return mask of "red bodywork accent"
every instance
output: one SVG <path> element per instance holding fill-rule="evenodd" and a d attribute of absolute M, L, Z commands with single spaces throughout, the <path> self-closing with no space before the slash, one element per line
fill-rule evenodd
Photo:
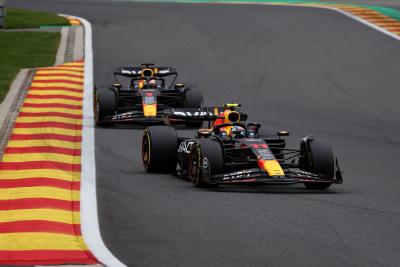
<path fill-rule="evenodd" d="M 237 180 L 225 181 L 222 183 L 248 183 L 257 182 L 257 178 L 250 178 L 249 179 Z"/>
<path fill-rule="evenodd" d="M 218 117 L 214 122 L 213 126 L 216 126 L 224 123 L 224 118 L 225 120 L 224 115 L 224 114 L 225 113 L 221 112 Z"/>
<path fill-rule="evenodd" d="M 264 168 L 265 160 L 261 159 L 258 159 L 258 163 L 257 161 L 258 165 L 258 167 L 262 170 L 266 170 Z"/>
<path fill-rule="evenodd" d="M 264 148 L 264 149 L 268 148 L 268 145 L 266 144 L 250 144 L 250 146 L 256 149 L 260 148 Z"/>

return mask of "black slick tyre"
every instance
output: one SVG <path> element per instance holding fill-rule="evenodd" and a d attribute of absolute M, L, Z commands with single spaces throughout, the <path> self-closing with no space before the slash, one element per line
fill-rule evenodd
<path fill-rule="evenodd" d="M 193 145 L 191 151 L 189 159 L 189 175 L 193 183 L 197 187 L 215 187 L 219 185 L 210 183 L 210 176 L 223 173 L 224 169 L 224 164 L 223 151 L 221 146 L 219 142 L 211 139 L 201 138 L 197 144 Z M 206 171 L 208 173 L 203 173 Z M 206 176 L 207 182 L 205 179 Z"/>
<path fill-rule="evenodd" d="M 176 169 L 177 159 L 177 151 L 178 141 L 176 131 L 173 127 L 167 126 L 151 126 L 146 129 L 143 136 L 142 143 L 142 160 L 146 171 L 149 172 L 165 173 L 172 172 Z"/>
<path fill-rule="evenodd" d="M 104 121 L 106 117 L 113 115 L 114 115 L 117 108 L 117 99 L 115 91 L 114 91 L 110 89 L 99 89 L 101 90 L 96 90 L 96 96 L 95 117 L 96 125 L 101 126 L 107 125 L 112 123 Z"/>
<path fill-rule="evenodd" d="M 184 107 L 187 108 L 198 108 L 202 107 L 203 103 L 203 95 L 199 91 L 192 88 L 186 90 L 183 97 L 184 97 Z M 192 122 L 187 121 L 189 122 L 185 122 L 186 127 L 191 127 L 198 128 L 202 126 L 203 122 L 201 121 L 190 121 Z"/>
<path fill-rule="evenodd" d="M 335 171 L 334 163 L 334 159 L 332 147 L 324 141 L 312 138 L 313 139 L 308 140 L 307 144 L 303 141 L 301 145 L 302 163 L 304 167 L 302 169 L 310 172 L 323 175 L 330 180 L 334 180 L 334 169 Z M 309 189 L 325 189 L 331 186 L 332 182 L 312 182 L 310 183 L 304 183 L 305 187 Z"/>

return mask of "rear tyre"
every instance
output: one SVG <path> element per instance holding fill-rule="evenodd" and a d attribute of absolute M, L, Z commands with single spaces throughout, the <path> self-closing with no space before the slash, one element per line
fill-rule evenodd
<path fill-rule="evenodd" d="M 193 183 L 197 187 L 217 187 L 217 184 L 210 184 L 210 180 L 212 176 L 223 173 L 224 169 L 224 164 L 223 151 L 221 146 L 219 142 L 211 139 L 201 138 L 198 143 L 192 146 L 191 153 L 189 159 L 189 175 Z"/>
<path fill-rule="evenodd" d="M 96 90 L 96 96 L 95 117 L 96 125 L 100 126 L 109 125 L 113 123 L 103 121 L 105 118 L 111 115 L 114 115 L 117 108 L 117 97 L 115 91 L 114 91 L 110 89 L 104 89 L 100 90 Z"/>
<path fill-rule="evenodd" d="M 187 108 L 201 108 L 203 104 L 203 97 L 202 93 L 196 90 L 192 87 L 185 91 L 184 96 L 184 107 Z M 186 127 L 194 127 L 198 128 L 202 126 L 203 122 L 201 121 L 194 121 L 190 122 L 185 122 Z"/>
<path fill-rule="evenodd" d="M 142 159 L 146 172 L 152 172 L 163 173 L 172 172 L 176 169 L 177 159 L 177 151 L 178 141 L 176 131 L 173 127 L 167 126 L 151 126 L 146 129 L 143 136 L 142 143 Z"/>
<path fill-rule="evenodd" d="M 308 171 L 313 173 L 325 175 L 328 179 L 333 180 L 334 176 L 334 159 L 332 147 L 327 143 L 321 140 L 315 139 L 314 138 L 309 140 L 303 140 L 301 144 L 301 164 L 303 165 L 302 170 Z M 325 189 L 331 186 L 332 182 L 315 182 L 313 183 L 304 183 L 305 187 L 309 189 Z"/>

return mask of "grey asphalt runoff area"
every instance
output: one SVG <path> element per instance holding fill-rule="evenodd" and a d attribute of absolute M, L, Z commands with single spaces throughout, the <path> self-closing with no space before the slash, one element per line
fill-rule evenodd
<path fill-rule="evenodd" d="M 111 79 L 114 67 L 137 65 L 144 62 L 175 66 L 178 70 L 182 81 L 196 82 L 203 92 L 208 105 L 219 105 L 228 101 L 239 101 L 251 118 L 269 127 L 290 130 L 289 145 L 297 148 L 301 137 L 312 134 L 328 140 L 333 146 L 344 173 L 344 184 L 325 191 L 307 191 L 301 186 L 223 187 L 217 190 L 195 189 L 191 183 L 169 175 L 151 175 L 144 172 L 141 161 L 141 129 L 124 128 L 112 129 L 96 128 L 96 151 L 99 211 L 101 232 L 107 246 L 123 262 L 130 266 L 398 266 L 400 259 L 400 177 L 399 173 L 400 145 L 400 42 L 335 12 L 313 8 L 243 5 L 128 3 L 65 0 L 51 1 L 14 1 L 9 5 L 66 13 L 87 18 L 93 25 L 95 82 Z M 193 131 L 184 130 L 180 134 L 191 135 Z"/>

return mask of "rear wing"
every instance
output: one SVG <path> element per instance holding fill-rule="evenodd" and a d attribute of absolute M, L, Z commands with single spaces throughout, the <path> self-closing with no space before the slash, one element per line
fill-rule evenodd
<path fill-rule="evenodd" d="M 167 124 L 172 124 L 173 122 L 196 121 L 208 121 L 210 126 L 213 121 L 220 118 L 220 113 L 224 111 L 224 107 L 204 107 L 202 108 L 180 108 L 168 109 L 164 110 L 164 119 Z M 240 121 L 247 121 L 248 115 L 242 112 L 238 112 L 240 115 Z"/>
<path fill-rule="evenodd" d="M 174 68 L 170 67 L 152 67 L 154 66 L 147 67 L 141 66 L 143 67 L 123 67 L 117 68 L 114 72 L 114 76 L 121 76 L 131 78 L 135 78 L 142 77 L 142 73 L 144 69 L 150 69 L 152 72 L 154 77 L 164 77 L 172 75 L 177 75 L 177 71 Z"/>

